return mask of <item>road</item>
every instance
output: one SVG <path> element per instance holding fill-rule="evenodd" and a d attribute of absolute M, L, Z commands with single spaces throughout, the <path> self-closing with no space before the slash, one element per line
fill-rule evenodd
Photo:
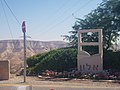
<path fill-rule="evenodd" d="M 104 81 L 99 81 L 89 80 L 73 79 L 58 79 L 60 78 L 56 79 L 58 78 L 54 79 L 42 79 L 35 77 L 27 77 L 27 82 L 25 83 L 23 83 L 23 77 L 13 77 L 9 80 L 0 81 L 0 90 L 120 90 L 120 82 Z"/>
<path fill-rule="evenodd" d="M 70 86 L 58 85 L 52 86 L 54 85 L 22 85 L 10 84 L 6 85 L 8 84 L 4 84 L 0 85 L 0 90 L 120 90 L 120 88 L 118 87 L 91 87 L 83 86 L 85 87 L 79 86 Z"/>
<path fill-rule="evenodd" d="M 32 86 L 32 90 L 120 90 L 120 88 L 116 87 L 86 87 L 88 86 L 84 87 L 79 86 L 81 87 L 77 86 L 78 87 L 74 86 Z"/>

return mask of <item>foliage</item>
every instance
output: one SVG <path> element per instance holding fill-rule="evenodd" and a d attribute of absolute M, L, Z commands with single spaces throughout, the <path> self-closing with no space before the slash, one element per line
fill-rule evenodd
<path fill-rule="evenodd" d="M 120 51 L 115 52 L 111 51 L 104 51 L 104 55 L 103 60 L 105 70 L 106 69 L 111 69 L 120 70 Z"/>
<path fill-rule="evenodd" d="M 30 57 L 27 59 L 28 67 L 28 73 L 31 74 L 38 74 L 47 70 L 51 70 L 57 72 L 69 71 L 70 69 L 78 67 L 77 66 L 77 49 L 73 48 L 66 48 L 62 49 L 52 50 L 52 51 L 40 54 Z M 106 70 L 110 69 L 115 70 L 120 70 L 120 51 L 116 52 L 105 50 L 104 52 L 103 61 L 103 65 L 105 70 L 108 69 Z"/>
<path fill-rule="evenodd" d="M 27 63 L 28 63 L 29 71 L 30 69 L 29 73 L 30 73 L 34 74 L 33 73 L 37 74 L 42 72 L 43 71 L 47 70 L 60 71 L 65 71 L 63 70 L 67 71 L 71 68 L 76 68 L 77 64 L 77 50 L 73 48 L 66 48 L 62 49 L 59 49 L 51 51 L 47 53 L 44 53 L 40 55 L 37 55 L 38 57 L 33 56 L 33 57 L 28 58 Z"/>
<path fill-rule="evenodd" d="M 65 38 L 70 41 L 72 45 L 77 46 L 77 34 L 78 30 L 87 29 L 103 29 L 103 45 L 106 50 L 109 50 L 107 49 L 111 48 L 112 44 L 117 41 L 117 37 L 119 36 L 118 32 L 120 31 L 120 10 L 119 12 L 120 8 L 120 0 L 105 0 L 97 7 L 98 8 L 94 10 L 87 15 L 86 15 L 84 19 L 77 18 L 77 22 L 76 20 L 74 27 L 73 25 L 73 31 L 70 31 L 70 37 L 69 35 L 65 35 Z M 83 39 L 87 41 L 95 41 L 97 40 L 97 36 L 99 35 L 95 34 L 92 34 L 90 35 L 86 33 L 85 35 L 84 33 L 84 37 Z M 87 38 L 87 39 L 84 38 L 88 37 Z"/>
<path fill-rule="evenodd" d="M 33 67 L 38 63 L 44 58 L 53 52 L 52 50 L 51 52 L 47 52 L 40 54 L 35 55 L 31 57 L 27 58 L 27 61 L 28 67 Z"/>

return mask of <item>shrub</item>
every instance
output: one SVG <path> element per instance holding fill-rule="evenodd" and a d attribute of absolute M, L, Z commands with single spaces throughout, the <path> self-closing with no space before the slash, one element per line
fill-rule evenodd
<path fill-rule="evenodd" d="M 63 49 L 59 49 L 51 51 L 47 53 L 44 53 L 38 56 L 39 57 L 34 57 L 34 56 L 30 58 L 28 58 L 27 63 L 28 61 L 28 66 L 29 68 L 33 67 L 31 71 L 32 73 L 33 71 L 37 74 L 41 73 L 41 72 L 46 70 L 59 71 L 67 71 L 71 68 L 76 68 L 77 64 L 77 50 L 73 48 L 65 48 Z"/>

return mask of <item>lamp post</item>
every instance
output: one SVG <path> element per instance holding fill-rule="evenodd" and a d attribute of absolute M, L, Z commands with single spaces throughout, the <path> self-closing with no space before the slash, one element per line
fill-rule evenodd
<path fill-rule="evenodd" d="M 26 28 L 25 21 L 23 21 L 22 26 L 22 31 L 24 36 L 23 40 L 24 38 L 24 82 L 26 82 Z"/>

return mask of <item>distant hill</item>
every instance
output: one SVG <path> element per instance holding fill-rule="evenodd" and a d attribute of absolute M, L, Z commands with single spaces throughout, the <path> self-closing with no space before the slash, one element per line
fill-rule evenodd
<path fill-rule="evenodd" d="M 23 45 L 23 40 L 1 40 L 0 43 L 0 60 L 10 60 L 11 68 L 10 66 L 11 70 L 11 73 L 15 73 L 16 72 L 22 67 L 23 67 L 23 52 L 24 54 L 23 50 L 24 52 Z M 46 52 L 54 49 L 66 47 L 69 45 L 65 42 L 61 41 L 28 41 L 26 42 L 27 46 L 26 53 L 27 51 L 27 57 L 40 53 Z"/>

